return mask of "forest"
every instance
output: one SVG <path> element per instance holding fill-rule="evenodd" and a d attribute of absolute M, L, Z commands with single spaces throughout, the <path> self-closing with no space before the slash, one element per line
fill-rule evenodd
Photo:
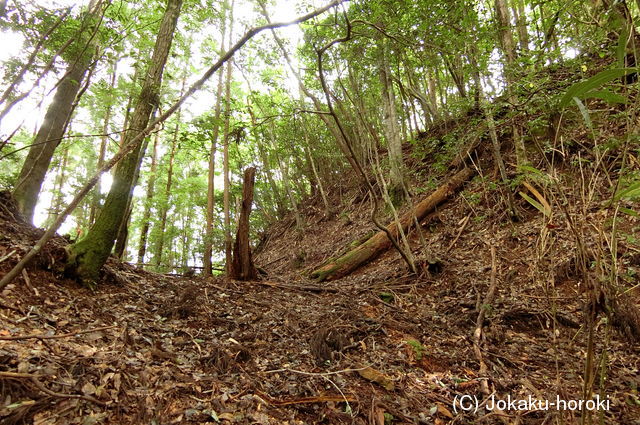
<path fill-rule="evenodd" d="M 640 424 L 640 103 L 637 61 L 640 0 L 128 0 L 0 0 L 0 397 L 0 424 L 488 424 Z"/>

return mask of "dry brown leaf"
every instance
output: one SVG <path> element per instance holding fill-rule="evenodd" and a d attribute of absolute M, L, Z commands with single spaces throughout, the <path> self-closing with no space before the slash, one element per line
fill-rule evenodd
<path fill-rule="evenodd" d="M 393 380 L 389 377 L 378 371 L 370 367 L 367 367 L 363 369 L 357 371 L 363 378 L 376 383 L 380 385 L 389 391 L 394 391 L 394 384 Z"/>
<path fill-rule="evenodd" d="M 440 403 L 436 403 L 437 407 L 437 413 L 446 417 L 450 419 L 453 419 L 454 416 L 453 415 L 444 405 Z"/>

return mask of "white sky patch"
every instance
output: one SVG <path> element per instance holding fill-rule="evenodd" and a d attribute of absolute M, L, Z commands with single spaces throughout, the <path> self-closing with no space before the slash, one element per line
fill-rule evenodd
<path fill-rule="evenodd" d="M 14 56 L 18 55 L 23 48 L 24 42 L 24 38 L 21 34 L 8 31 L 0 31 L 0 37 L 2 40 L 2 47 L 0 50 L 0 61 L 4 62 Z"/>

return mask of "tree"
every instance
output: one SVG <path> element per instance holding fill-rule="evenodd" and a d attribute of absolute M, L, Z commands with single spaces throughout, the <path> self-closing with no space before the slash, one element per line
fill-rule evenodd
<path fill-rule="evenodd" d="M 125 216 L 130 193 L 133 189 L 134 178 L 139 165 L 141 146 L 127 154 L 117 167 L 111 189 L 100 214 L 85 237 L 70 247 L 67 265 L 67 271 L 77 276 L 83 281 L 90 283 L 97 280 L 100 269 L 107 259 L 112 249 L 120 226 Z M 125 146 L 147 127 L 152 112 L 159 100 L 159 93 L 164 69 L 171 46 L 182 4 L 182 0 L 169 0 L 159 28 L 153 53 L 140 94 L 137 99 L 131 121 L 131 128 L 125 131 L 123 145 Z"/>
<path fill-rule="evenodd" d="M 214 115 L 212 119 L 212 123 L 213 127 L 211 136 L 209 153 L 207 187 L 207 205 L 205 215 L 205 220 L 206 218 L 203 260 L 203 276 L 211 276 L 212 272 L 213 233 L 214 227 L 214 216 L 215 194 L 214 180 L 215 178 L 215 160 L 220 127 L 221 105 L 221 101 L 223 86 L 223 73 L 219 73 L 218 77 Z M 226 32 L 226 8 L 222 18 L 220 51 L 224 51 Z"/>
<path fill-rule="evenodd" d="M 385 138 L 387 142 L 390 171 L 390 184 L 389 193 L 394 204 L 398 204 L 404 196 L 404 187 L 402 149 L 402 136 L 398 127 L 397 107 L 389 62 L 389 57 L 390 53 L 387 46 L 387 40 L 384 38 L 379 38 L 379 73 L 381 84 L 381 94 L 383 109 L 383 123 Z"/>
<path fill-rule="evenodd" d="M 46 112 L 42 125 L 32 143 L 19 175 L 18 180 L 13 190 L 13 196 L 20 211 L 27 220 L 32 220 L 41 187 L 55 151 L 63 137 L 67 127 L 83 81 L 92 62 L 94 51 L 91 40 L 98 28 L 98 23 L 94 26 L 88 25 L 85 30 L 78 38 L 76 42 L 77 55 L 69 60 L 67 69 Z M 100 7 L 92 2 L 86 13 L 86 19 L 91 21 L 95 19 Z"/>
<path fill-rule="evenodd" d="M 223 147 L 223 181 L 224 183 L 223 192 L 224 233 L 225 237 L 224 249 L 225 257 L 225 270 L 228 276 L 231 270 L 232 252 L 231 221 L 230 223 L 230 194 L 229 161 L 229 143 L 230 139 L 231 101 L 232 58 L 226 65 L 225 98 L 224 102 L 225 106 L 224 136 Z M 233 8 L 234 0 L 232 0 L 229 16 L 229 46 L 231 44 L 233 33 Z"/>

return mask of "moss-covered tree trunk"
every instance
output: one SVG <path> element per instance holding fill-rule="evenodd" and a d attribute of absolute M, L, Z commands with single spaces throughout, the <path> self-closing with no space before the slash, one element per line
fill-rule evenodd
<path fill-rule="evenodd" d="M 104 206 L 95 222 L 85 237 L 69 248 L 69 256 L 67 264 L 67 271 L 88 283 L 96 281 L 99 275 L 99 270 L 106 261 L 113 247 L 120 226 L 126 212 L 129 195 L 133 188 L 133 183 L 139 162 L 139 157 L 142 147 L 140 146 L 128 154 L 118 165 L 114 175 L 113 183 Z M 146 73 L 142 89 L 137 99 L 131 121 L 130 129 L 124 134 L 123 145 L 127 145 L 130 141 L 146 128 L 155 105 L 157 104 L 164 67 L 169 53 L 183 0 L 168 0 L 168 4 L 161 22 L 152 57 Z"/>
<path fill-rule="evenodd" d="M 365 242 L 337 259 L 331 260 L 326 264 L 312 273 L 311 277 L 320 281 L 335 279 L 347 275 L 361 266 L 368 263 L 391 247 L 391 242 L 385 232 L 380 231 Z M 458 190 L 475 173 L 473 169 L 467 168 L 460 171 L 428 197 L 419 203 L 396 222 L 391 223 L 386 227 L 392 237 L 398 238 L 400 227 L 405 233 L 415 220 L 421 221 L 441 203 Z"/>

